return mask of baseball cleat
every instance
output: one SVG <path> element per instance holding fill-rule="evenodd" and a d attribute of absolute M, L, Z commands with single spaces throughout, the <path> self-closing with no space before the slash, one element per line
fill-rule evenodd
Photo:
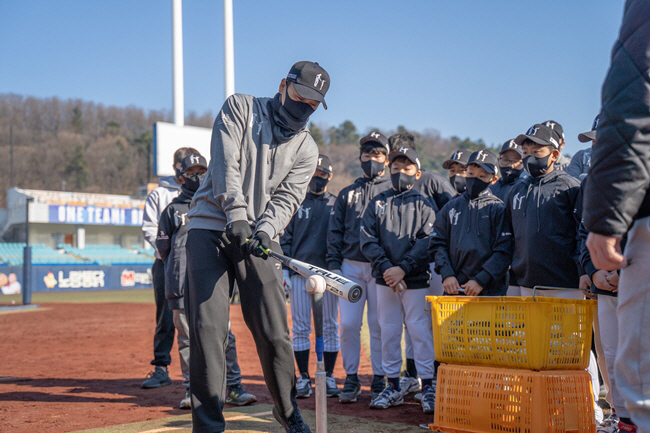
<path fill-rule="evenodd" d="M 335 378 L 332 376 L 327 376 L 326 379 L 326 393 L 327 397 L 334 397 L 340 395 L 341 391 L 337 386 Z"/>
<path fill-rule="evenodd" d="M 401 405 L 404 403 L 403 394 L 399 391 L 395 390 L 392 383 L 388 383 L 387 385 L 377 398 L 373 399 L 369 407 L 372 409 L 386 409 L 390 407 L 395 406 Z"/>
<path fill-rule="evenodd" d="M 423 413 L 428 414 L 433 414 L 435 411 L 435 403 L 436 391 L 433 386 L 426 385 L 422 390 L 421 395 L 421 403 L 420 401 L 422 407 Z"/>
<path fill-rule="evenodd" d="M 185 396 L 181 401 L 179 405 L 179 408 L 182 409 L 191 409 L 191 395 L 189 389 L 188 389 Z"/>
<path fill-rule="evenodd" d="M 227 392 L 226 403 L 227 403 L 239 406 L 243 406 L 251 404 L 257 401 L 256 397 L 252 394 L 245 391 L 241 384 L 239 384 L 231 387 L 228 387 Z"/>
<path fill-rule="evenodd" d="M 361 393 L 361 385 L 357 375 L 348 375 L 346 378 L 343 389 L 339 395 L 339 403 L 352 403 L 357 401 L 357 399 Z"/>
<path fill-rule="evenodd" d="M 376 376 L 374 376 L 371 385 L 371 401 L 376 399 L 384 390 L 386 386 L 386 382 L 385 377 L 381 376 L 380 377 Z"/>
<path fill-rule="evenodd" d="M 297 379 L 296 382 L 296 398 L 308 398 L 312 393 L 312 385 L 310 379 L 306 373 L 302 373 Z"/>
<path fill-rule="evenodd" d="M 400 389 L 403 395 L 407 395 L 411 393 L 415 393 L 419 392 L 421 387 L 419 378 L 411 377 L 408 372 L 404 372 L 404 376 L 400 380 Z"/>
<path fill-rule="evenodd" d="M 172 384 L 172 381 L 169 377 L 166 367 L 162 366 L 156 366 L 153 372 L 150 372 L 147 376 L 146 380 L 141 384 L 141 388 L 146 389 L 156 388 Z"/>

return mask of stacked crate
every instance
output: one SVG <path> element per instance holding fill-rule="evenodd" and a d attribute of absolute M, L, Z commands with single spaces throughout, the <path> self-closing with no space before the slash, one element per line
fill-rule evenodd
<path fill-rule="evenodd" d="M 585 370 L 589 362 L 595 301 L 587 301 L 540 297 L 534 298 L 512 297 L 431 297 L 426 298 L 432 304 L 433 325 L 436 359 L 443 363 L 438 370 L 435 417 L 430 429 L 453 433 L 477 433 L 481 432 L 510 433 L 595 433 L 594 402 L 589 373 Z"/>

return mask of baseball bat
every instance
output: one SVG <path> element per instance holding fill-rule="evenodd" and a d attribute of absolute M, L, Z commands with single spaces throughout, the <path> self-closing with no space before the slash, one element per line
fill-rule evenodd
<path fill-rule="evenodd" d="M 286 266 L 306 278 L 308 278 L 313 275 L 318 275 L 323 277 L 326 283 L 326 290 L 350 302 L 354 303 L 359 301 L 362 295 L 362 289 L 360 285 L 344 277 L 337 274 L 313 265 L 300 261 L 296 260 L 260 246 L 263 252 L 273 258 L 279 261 Z"/>

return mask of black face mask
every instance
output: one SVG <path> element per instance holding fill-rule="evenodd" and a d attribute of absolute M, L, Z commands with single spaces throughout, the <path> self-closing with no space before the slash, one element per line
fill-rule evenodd
<path fill-rule="evenodd" d="M 197 191 L 201 183 L 201 182 L 205 176 L 205 174 L 195 174 L 191 176 L 183 176 L 185 181 L 183 185 L 181 186 L 188 190 L 188 191 L 193 193 Z"/>
<path fill-rule="evenodd" d="M 470 178 L 466 178 L 466 185 L 468 194 L 471 199 L 475 199 L 484 191 L 489 187 L 490 183 L 482 180 L 476 177 L 472 177 Z"/>
<path fill-rule="evenodd" d="M 361 162 L 361 166 L 366 176 L 370 178 L 374 178 L 378 176 L 385 168 L 385 164 L 383 163 L 372 160 Z"/>
<path fill-rule="evenodd" d="M 543 175 L 547 173 L 549 169 L 549 160 L 551 153 L 545 157 L 540 158 L 533 156 L 527 156 L 524 160 L 524 164 L 528 172 L 534 177 L 538 177 Z"/>
<path fill-rule="evenodd" d="M 462 194 L 466 189 L 466 178 L 461 176 L 455 175 L 450 178 L 450 182 L 459 194 Z"/>
<path fill-rule="evenodd" d="M 287 95 L 285 99 L 285 105 L 281 105 L 281 94 L 277 93 L 271 102 L 273 127 L 273 135 L 276 142 L 281 143 L 288 141 L 298 132 L 304 128 L 307 124 L 309 117 L 314 111 L 309 105 L 291 100 Z M 300 104 L 299 106 L 294 104 Z"/>
<path fill-rule="evenodd" d="M 500 169 L 502 176 L 503 182 L 507 184 L 511 183 L 517 180 L 520 176 L 523 170 L 524 169 L 515 169 L 511 167 L 500 167 Z"/>
<path fill-rule="evenodd" d="M 309 188 L 312 193 L 318 194 L 322 193 L 325 189 L 325 188 L 329 181 L 330 180 L 319 177 L 316 177 L 316 176 L 311 179 L 310 183 Z"/>
<path fill-rule="evenodd" d="M 403 192 L 412 189 L 416 180 L 416 175 L 408 175 L 404 173 L 398 172 L 399 173 L 394 173 L 390 176 L 393 187 L 396 191 Z"/>

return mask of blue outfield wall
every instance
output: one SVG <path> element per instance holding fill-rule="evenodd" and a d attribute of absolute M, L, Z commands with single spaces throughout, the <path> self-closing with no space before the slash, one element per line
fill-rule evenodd
<path fill-rule="evenodd" d="M 135 266 L 77 266 L 73 265 L 55 266 L 32 265 L 31 279 L 32 283 L 32 292 L 49 292 L 81 290 L 85 291 L 94 290 L 115 290 L 152 288 L 151 267 L 139 265 Z M 10 273 L 14 273 L 22 287 L 23 273 L 22 267 L 16 267 L 0 266 L 0 273 L 8 277 Z"/>

